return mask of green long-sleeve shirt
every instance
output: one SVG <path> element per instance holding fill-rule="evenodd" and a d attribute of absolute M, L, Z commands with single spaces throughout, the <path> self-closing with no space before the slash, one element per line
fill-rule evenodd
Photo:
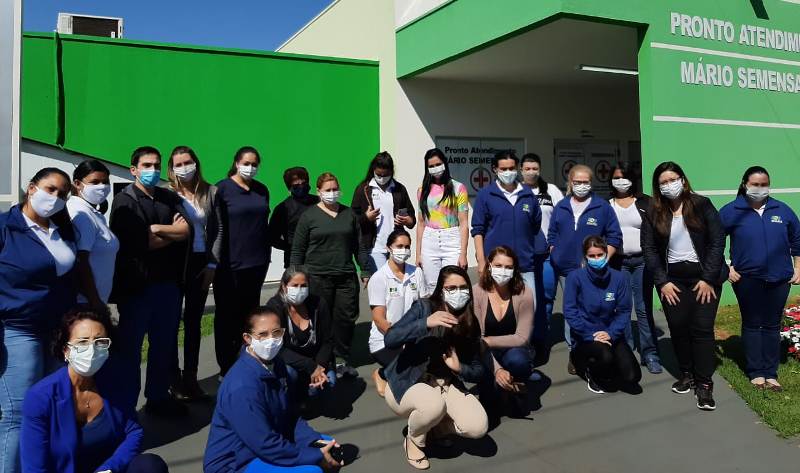
<path fill-rule="evenodd" d="M 327 214 L 315 204 L 302 214 L 296 228 L 292 245 L 290 265 L 303 265 L 310 274 L 331 275 L 354 274 L 356 269 L 352 258 L 356 258 L 362 270 L 362 276 L 369 276 L 366 272 L 366 254 L 359 244 L 359 229 L 354 212 L 348 207 L 340 205 L 338 215 L 334 218 Z"/>

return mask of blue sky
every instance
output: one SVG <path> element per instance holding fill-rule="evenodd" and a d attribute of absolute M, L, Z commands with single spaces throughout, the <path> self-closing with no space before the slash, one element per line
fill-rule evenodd
<path fill-rule="evenodd" d="M 126 39 L 266 50 L 273 50 L 326 7 L 332 0 L 23 0 L 23 31 L 49 32 L 54 31 L 59 11 L 104 16 L 122 17 L 124 21 L 124 35 Z"/>

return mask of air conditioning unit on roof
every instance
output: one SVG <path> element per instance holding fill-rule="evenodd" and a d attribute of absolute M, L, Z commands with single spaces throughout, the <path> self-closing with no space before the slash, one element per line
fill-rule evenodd
<path fill-rule="evenodd" d="M 123 38 L 123 18 L 95 16 L 69 13 L 58 13 L 57 32 L 61 34 L 71 34 L 118 38 Z"/>

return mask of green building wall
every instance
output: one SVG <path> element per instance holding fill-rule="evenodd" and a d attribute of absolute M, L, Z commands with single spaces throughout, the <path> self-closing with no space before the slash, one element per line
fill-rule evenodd
<path fill-rule="evenodd" d="M 313 178 L 327 170 L 340 177 L 344 199 L 348 200 L 367 163 L 379 149 L 378 68 L 377 62 L 215 48 L 206 48 L 76 36 L 28 33 L 23 36 L 22 105 L 22 137 L 60 147 L 128 167 L 132 149 L 145 144 L 156 146 L 166 158 L 175 145 L 189 145 L 199 154 L 207 180 L 215 181 L 224 177 L 239 146 L 254 145 L 262 154 L 262 164 L 257 178 L 269 186 L 276 204 L 286 193 L 281 174 L 286 167 L 302 165 L 308 168 Z"/>

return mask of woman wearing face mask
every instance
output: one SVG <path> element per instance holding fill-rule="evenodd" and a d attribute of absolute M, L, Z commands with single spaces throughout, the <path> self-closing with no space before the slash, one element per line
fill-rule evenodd
<path fill-rule="evenodd" d="M 602 236 L 608 244 L 607 252 L 610 259 L 618 249 L 622 247 L 622 233 L 616 215 L 609 202 L 594 195 L 591 184 L 593 175 L 591 169 L 584 165 L 575 165 L 570 170 L 568 178 L 567 193 L 568 197 L 557 204 L 551 218 L 547 240 L 550 247 L 551 263 L 563 289 L 567 276 L 573 271 L 581 268 L 584 257 L 582 249 L 583 241 L 589 236 Z M 566 322 L 564 338 L 570 351 L 574 348 L 568 321 Z M 567 369 L 570 374 L 577 374 L 570 358 Z"/>
<path fill-rule="evenodd" d="M 552 215 L 555 207 L 564 197 L 561 191 L 556 185 L 546 182 L 540 174 L 541 170 L 541 158 L 533 153 L 524 154 L 521 160 L 521 171 L 524 184 L 530 187 L 533 193 L 537 198 L 542 215 L 540 232 L 536 235 L 534 263 L 535 303 L 534 327 L 531 337 L 531 342 L 535 352 L 535 366 L 545 364 L 549 359 L 550 348 L 549 335 L 553 304 L 556 296 L 557 280 L 550 261 L 550 251 L 547 242 L 547 236 Z"/>
<path fill-rule="evenodd" d="M 641 242 L 647 270 L 651 273 L 660 295 L 681 374 L 680 378 L 672 386 L 672 391 L 683 395 L 694 389 L 698 408 L 702 410 L 714 410 L 716 406 L 713 396 L 712 376 L 716 365 L 714 337 L 714 323 L 723 282 L 728 278 L 729 269 L 724 260 L 725 234 L 718 212 L 708 198 L 693 193 L 688 179 L 679 165 L 673 162 L 663 162 L 656 167 L 652 180 L 654 195 L 652 205 L 644 215 Z"/>
<path fill-rule="evenodd" d="M 746 364 L 746 373 L 754 387 L 780 391 L 782 387 L 777 379 L 777 371 L 780 358 L 780 336 L 781 320 L 791 284 L 800 284 L 800 223 L 796 214 L 783 202 L 769 196 L 770 177 L 767 170 L 760 166 L 752 166 L 745 171 L 735 200 L 720 209 L 720 216 L 726 234 L 730 236 L 731 265 L 729 278 L 739 303 L 742 319 L 742 334 Z"/>
<path fill-rule="evenodd" d="M 331 456 L 331 449 L 338 447 L 335 441 L 313 430 L 299 415 L 296 403 L 290 401 L 294 398 L 294 385 L 288 381 L 287 366 L 277 355 L 281 351 L 285 329 L 281 327 L 280 316 L 269 308 L 256 308 L 245 320 L 244 346 L 238 359 L 220 385 L 205 452 L 203 471 L 207 473 L 276 473 L 290 471 L 305 472 L 334 471 L 343 465 Z"/>
<path fill-rule="evenodd" d="M 418 267 L 406 263 L 411 254 L 411 239 L 409 233 L 402 229 L 396 229 L 387 237 L 387 250 L 391 256 L 387 264 L 381 267 L 371 277 L 368 286 L 369 303 L 372 313 L 372 324 L 369 339 L 370 353 L 380 366 L 372 375 L 378 394 L 384 398 L 386 383 L 384 369 L 398 354 L 400 350 L 386 348 L 384 344 L 384 335 L 390 327 L 402 318 L 415 301 L 428 295 L 427 287 L 422 272 Z"/>
<path fill-rule="evenodd" d="M 502 406 L 512 401 L 511 415 L 518 417 L 527 415 L 529 410 L 525 404 L 526 382 L 532 374 L 531 354 L 528 344 L 532 329 L 534 302 L 532 289 L 525 284 L 519 269 L 517 256 L 510 247 L 500 246 L 495 248 L 488 254 L 486 267 L 480 277 L 479 283 L 473 286 L 475 315 L 480 325 L 483 339 L 491 354 L 493 363 L 492 376 L 488 376 L 482 385 L 481 401 L 488 411 L 492 411 L 499 416 L 502 412 Z M 524 394 L 509 398 L 508 394 Z"/>
<path fill-rule="evenodd" d="M 73 187 L 72 194 L 66 205 L 76 232 L 77 246 L 77 258 L 75 266 L 80 281 L 79 288 L 78 302 L 90 305 L 97 311 L 104 312 L 108 310 L 106 306 L 112 287 L 116 256 L 120 245 L 116 236 L 110 229 L 104 215 L 99 209 L 105 203 L 111 189 L 109 178 L 110 172 L 104 164 L 97 160 L 87 160 L 80 163 L 73 172 Z"/>
<path fill-rule="evenodd" d="M 13 207 L 8 212 L 0 214 L 0 339 L 3 345 L 0 351 L 0 387 L 0 434 L 0 471 L 19 472 L 19 434 L 22 403 L 26 390 L 52 370 L 55 360 L 48 354 L 49 334 L 56 327 L 61 317 L 75 302 L 76 294 L 71 271 L 76 259 L 75 235 L 65 209 L 65 203 L 70 191 L 70 177 L 58 168 L 43 168 L 29 182 L 24 202 Z"/>
<path fill-rule="evenodd" d="M 357 260 L 361 269 L 362 283 L 366 286 L 370 273 L 367 268 L 365 246 L 360 245 L 360 234 L 356 214 L 349 208 L 339 203 L 341 193 L 338 179 L 332 173 L 322 173 L 317 180 L 317 192 L 322 202 L 304 212 L 298 223 L 292 248 L 291 264 L 298 266 L 304 265 L 310 276 L 310 293 L 324 299 L 333 319 L 334 348 L 337 376 L 357 377 L 358 373 L 348 364 L 355 325 L 359 312 L 359 282 L 353 259 Z"/>
<path fill-rule="evenodd" d="M 650 373 L 657 374 L 663 371 L 657 349 L 657 337 L 652 312 L 652 299 L 653 287 L 652 278 L 645 268 L 641 245 L 641 229 L 643 216 L 650 204 L 651 199 L 648 195 L 637 192 L 633 174 L 626 165 L 618 163 L 612 171 L 612 195 L 610 202 L 620 224 L 623 236 L 623 249 L 616 253 L 609 263 L 615 269 L 621 271 L 629 280 L 629 292 L 632 296 L 637 318 L 637 323 L 639 334 L 639 353 L 642 364 L 646 366 Z M 634 346 L 633 337 L 630 324 L 626 324 L 626 335 L 629 345 Z"/>
<path fill-rule="evenodd" d="M 272 247 L 283 251 L 285 269 L 290 265 L 291 249 L 298 221 L 301 215 L 309 208 L 319 203 L 319 197 L 310 193 L 309 175 L 306 167 L 292 167 L 284 170 L 283 179 L 286 187 L 290 194 L 274 208 L 269 224 L 269 232 L 272 239 Z"/>
<path fill-rule="evenodd" d="M 219 211 L 221 206 L 216 205 L 217 188 L 205 181 L 202 175 L 200 162 L 195 152 L 189 146 L 178 146 L 172 152 L 168 161 L 168 174 L 170 186 L 181 198 L 192 229 L 191 250 L 187 261 L 184 288 L 184 309 L 183 313 L 184 329 L 184 367 L 182 373 L 178 368 L 178 359 L 174 360 L 176 379 L 171 389 L 173 395 L 180 400 L 190 401 L 204 399 L 209 396 L 200 388 L 197 379 L 201 334 L 201 319 L 204 312 L 210 284 L 213 280 L 216 267 L 219 261 L 222 248 L 224 229 Z"/>
<path fill-rule="evenodd" d="M 387 246 L 386 241 L 389 234 L 396 229 L 413 228 L 416 222 L 414 215 L 414 208 L 405 186 L 394 179 L 394 163 L 390 154 L 384 151 L 376 155 L 371 162 L 366 177 L 356 188 L 352 200 L 352 208 L 358 217 L 361 230 L 361 239 L 369 254 L 370 272 L 374 273 L 386 263 L 390 256 L 387 252 Z"/>
<path fill-rule="evenodd" d="M 418 220 L 424 224 L 417 226 L 417 242 L 416 264 L 423 269 L 428 289 L 432 289 L 436 283 L 440 269 L 447 265 L 457 265 L 463 268 L 467 268 L 467 244 L 469 237 L 469 224 L 468 220 L 469 204 L 466 186 L 451 177 L 446 157 L 441 150 L 435 148 L 426 152 L 424 159 L 424 176 L 422 185 L 417 194 L 419 205 Z"/>
<path fill-rule="evenodd" d="M 324 300 L 314 295 L 309 295 L 309 277 L 304 271 L 290 265 L 283 274 L 277 294 L 267 302 L 266 307 L 276 312 L 281 317 L 281 325 L 285 330 L 283 349 L 280 354 L 281 359 L 286 363 L 289 376 L 298 386 L 298 394 L 303 398 L 306 393 L 317 394 L 319 390 L 334 386 L 336 381 L 333 356 L 333 333 L 330 313 Z"/>
<path fill-rule="evenodd" d="M 468 438 L 481 438 L 486 434 L 488 427 L 487 415 L 477 398 L 468 392 L 464 383 L 481 381 L 492 362 L 489 352 L 484 347 L 480 335 L 480 328 L 473 312 L 471 283 L 465 270 L 457 266 L 445 266 L 441 270 L 434 290 L 430 298 L 416 301 L 408 312 L 385 333 L 384 342 L 387 349 L 402 349 L 401 353 L 384 369 L 388 383 L 385 394 L 387 405 L 396 415 L 408 418 L 408 432 L 403 444 L 408 463 L 416 469 L 428 469 L 430 463 L 424 451 L 428 433 L 435 429 L 434 435 L 446 446 L 449 442 L 448 436 L 452 434 Z"/>
<path fill-rule="evenodd" d="M 125 383 L 120 377 L 120 371 L 108 354 L 111 343 L 111 319 L 107 316 L 87 309 L 72 310 L 63 317 L 54 350 L 68 364 L 31 387 L 25 396 L 21 437 L 21 470 L 27 472 L 102 473 L 115 472 L 138 473 L 164 473 L 168 471 L 166 463 L 155 454 L 142 454 L 143 431 L 137 420 L 137 415 Z"/>
<path fill-rule="evenodd" d="M 615 383 L 624 390 L 634 390 L 641 378 L 641 369 L 625 337 L 625 326 L 630 325 L 631 301 L 627 279 L 621 272 L 608 267 L 608 245 L 602 237 L 590 236 L 585 239 L 582 246 L 586 267 L 571 272 L 567 279 L 564 291 L 564 315 L 570 326 L 575 345 L 571 354 L 578 373 L 586 377 L 588 390 L 601 395 Z"/>
<path fill-rule="evenodd" d="M 236 152 L 227 178 L 217 183 L 216 205 L 222 232 L 224 236 L 214 277 L 215 299 L 217 307 L 214 325 L 216 355 L 221 375 L 225 374 L 235 361 L 241 345 L 240 333 L 244 319 L 248 313 L 260 304 L 260 294 L 270 260 L 271 247 L 268 226 L 270 210 L 269 205 L 269 191 L 265 185 L 255 180 L 261 161 L 258 151 L 254 147 L 244 146 Z"/>

